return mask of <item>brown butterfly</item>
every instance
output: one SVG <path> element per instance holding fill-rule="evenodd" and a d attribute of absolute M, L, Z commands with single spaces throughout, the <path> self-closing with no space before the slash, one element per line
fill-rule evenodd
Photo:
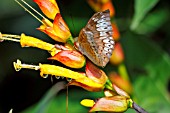
<path fill-rule="evenodd" d="M 85 55 L 95 64 L 99 66 L 105 67 L 106 65 L 109 61 L 110 57 L 111 57 L 114 46 L 114 41 L 112 37 L 113 33 L 112 26 L 110 20 L 110 11 L 108 10 L 106 10 L 102 12 L 98 12 L 93 15 L 90 19 L 85 27 L 80 31 L 79 36 L 76 43 L 75 44 L 77 48 L 81 53 Z"/>

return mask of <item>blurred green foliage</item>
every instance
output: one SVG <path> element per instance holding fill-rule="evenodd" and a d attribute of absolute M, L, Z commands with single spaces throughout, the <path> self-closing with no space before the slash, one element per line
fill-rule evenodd
<path fill-rule="evenodd" d="M 169 113 L 170 109 L 170 98 L 169 93 L 170 85 L 170 72 L 169 74 L 170 66 L 170 34 L 169 30 L 170 22 L 169 8 L 170 4 L 169 0 L 112 0 L 116 11 L 116 15 L 114 19 L 117 23 L 121 34 L 121 38 L 120 42 L 122 43 L 125 55 L 125 61 L 133 86 L 134 92 L 133 96 L 135 101 L 149 112 L 156 113 Z M 0 44 L 0 113 L 7 113 L 12 107 L 14 113 L 18 112 L 27 113 L 36 113 L 40 111 L 43 113 L 60 113 L 66 111 L 66 90 L 59 92 L 57 96 L 48 91 L 58 80 L 54 79 L 53 83 L 51 82 L 51 78 L 44 79 L 40 77 L 38 72 L 31 70 L 23 70 L 16 73 L 11 63 L 19 59 L 27 63 L 39 64 L 39 62 L 44 63 L 52 63 L 51 61 L 47 61 L 47 59 L 50 55 L 45 51 L 34 48 L 21 48 L 19 44 L 7 41 Z M 54 44 L 54 41 L 44 34 L 35 29 L 41 24 L 26 12 L 13 0 L 2 0 L 0 6 L 0 31 L 3 33 L 19 34 L 24 33 Z M 78 36 L 79 31 L 85 26 L 88 20 L 94 13 L 94 12 L 86 2 L 85 0 L 72 0 L 68 1 L 64 0 L 61 1 L 57 0 L 62 15 L 74 36 Z M 68 94 L 69 102 L 69 107 L 68 109 L 69 113 L 87 113 L 89 109 L 82 106 L 79 103 L 82 99 L 87 98 L 95 99 L 103 96 L 102 92 L 88 92 L 80 88 L 71 87 Z M 52 95 L 52 99 L 45 103 L 46 106 L 41 106 L 44 99 L 45 99 Z M 38 10 L 39 10 L 35 3 L 28 0 L 25 0 L 29 3 Z M 114 66 L 108 65 L 105 70 L 113 70 Z M 132 113 L 132 110 L 128 110 L 127 113 Z M 61 64 L 57 62 L 55 65 L 61 65 Z"/>

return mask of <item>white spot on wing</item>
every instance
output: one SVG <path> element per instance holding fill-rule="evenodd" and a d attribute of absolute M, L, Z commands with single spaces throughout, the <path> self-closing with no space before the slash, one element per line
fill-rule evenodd
<path fill-rule="evenodd" d="M 107 36 L 107 33 L 105 32 L 100 32 L 100 36 L 102 37 L 103 36 Z"/>
<path fill-rule="evenodd" d="M 110 43 L 109 39 L 107 38 L 102 41 L 105 43 Z"/>

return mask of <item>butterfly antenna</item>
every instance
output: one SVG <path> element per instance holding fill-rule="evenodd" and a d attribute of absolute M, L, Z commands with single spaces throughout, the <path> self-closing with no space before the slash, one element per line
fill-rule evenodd
<path fill-rule="evenodd" d="M 35 18 L 41 23 L 44 24 L 43 20 L 42 22 L 41 20 L 42 19 L 40 19 L 36 16 L 28 9 L 23 5 L 22 4 L 22 3 L 21 2 L 23 2 L 24 4 L 38 14 L 40 17 L 44 18 L 46 18 L 37 11 L 30 5 L 26 2 L 23 0 L 21 0 L 21 1 L 20 3 L 18 0 L 15 0 L 15 2 L 19 4 L 22 8 Z"/>

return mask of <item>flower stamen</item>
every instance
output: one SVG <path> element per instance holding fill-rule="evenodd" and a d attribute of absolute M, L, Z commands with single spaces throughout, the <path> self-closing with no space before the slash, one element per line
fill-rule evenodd
<path fill-rule="evenodd" d="M 40 23 L 45 24 L 42 20 L 41 22 L 41 19 L 40 19 L 36 16 L 29 10 L 17 0 L 14 1 L 16 2 L 26 11 L 39 21 Z M 31 6 L 23 0 L 21 0 L 23 3 L 35 12 L 40 16 L 43 18 L 46 18 L 42 15 Z"/>
<path fill-rule="evenodd" d="M 21 0 L 23 3 L 35 12 L 40 16 L 43 18 L 45 18 L 43 15 L 33 8 L 33 7 L 23 0 Z"/>
<path fill-rule="evenodd" d="M 5 40 L 17 42 L 20 42 L 20 36 L 18 35 L 5 34 L 1 34 L 0 39 L 1 40 Z"/>
<path fill-rule="evenodd" d="M 18 58 L 17 62 L 13 62 L 14 67 L 16 71 L 19 71 L 23 68 L 30 69 L 39 70 L 40 68 L 40 66 L 33 65 L 27 64 L 22 64 L 20 60 Z"/>

